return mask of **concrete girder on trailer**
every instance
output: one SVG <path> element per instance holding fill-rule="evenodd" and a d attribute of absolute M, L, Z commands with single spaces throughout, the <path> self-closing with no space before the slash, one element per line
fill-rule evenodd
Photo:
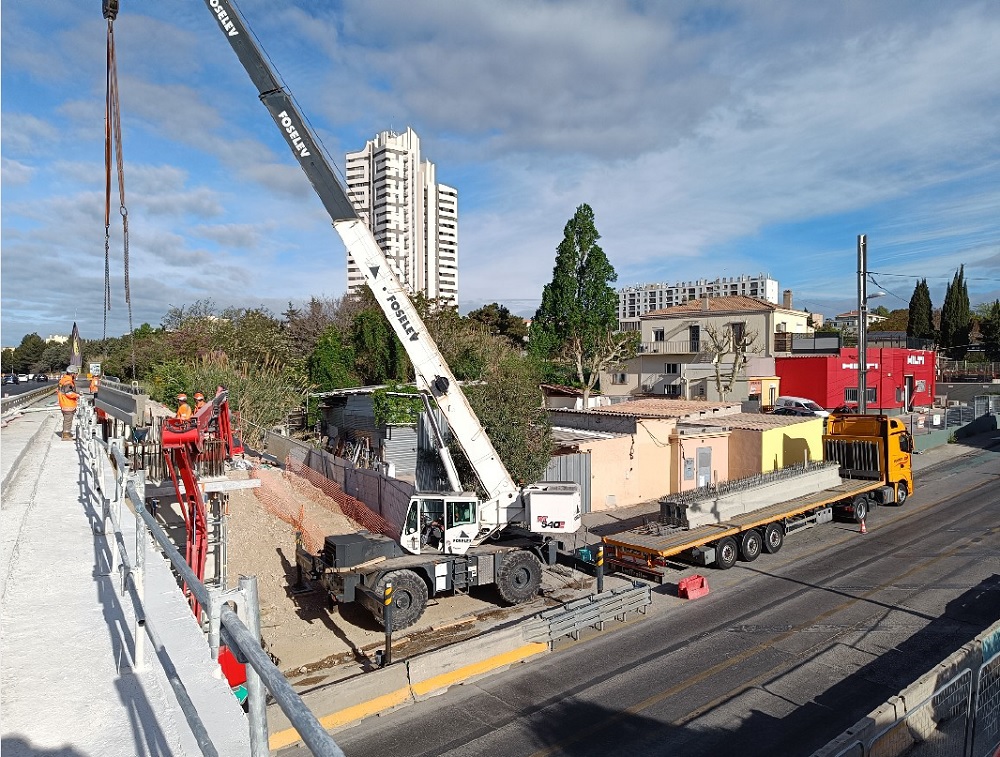
<path fill-rule="evenodd" d="M 619 534 L 608 535 L 603 538 L 604 543 L 654 557 L 665 558 L 678 555 L 690 549 L 773 522 L 795 517 L 816 509 L 875 490 L 882 486 L 882 482 L 866 480 L 846 480 L 836 486 L 763 508 L 731 519 L 723 523 L 705 525 L 692 529 L 654 524 Z"/>

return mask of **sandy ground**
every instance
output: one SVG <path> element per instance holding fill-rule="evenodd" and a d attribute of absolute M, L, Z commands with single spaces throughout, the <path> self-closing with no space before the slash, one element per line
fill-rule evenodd
<path fill-rule="evenodd" d="M 320 588 L 296 592 L 295 548 L 297 524 L 304 518 L 311 533 L 319 530 L 327 534 L 355 532 L 359 527 L 342 514 L 335 501 L 302 479 L 278 469 L 258 469 L 262 487 L 230 493 L 228 528 L 228 582 L 234 585 L 239 575 L 257 575 L 264 645 L 286 676 L 299 686 L 311 686 L 373 667 L 375 650 L 384 648 L 384 630 L 361 605 L 349 605 L 329 610 L 327 597 Z M 593 578 L 558 565 L 544 572 L 542 590 L 535 600 L 513 608 L 504 605 L 492 587 L 477 588 L 469 595 L 445 596 L 430 600 L 423 616 L 415 625 L 393 636 L 393 656 L 397 658 L 451 643 L 506 624 L 550 606 L 593 591 Z"/>

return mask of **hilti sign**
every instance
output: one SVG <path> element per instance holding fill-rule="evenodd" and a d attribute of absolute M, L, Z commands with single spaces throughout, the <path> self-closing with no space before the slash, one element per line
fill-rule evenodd
<path fill-rule="evenodd" d="M 925 359 L 923 355 L 907 355 L 907 364 L 912 365 L 925 365 Z"/>
<path fill-rule="evenodd" d="M 848 363 L 844 362 L 846 363 L 842 363 L 842 370 L 858 370 L 859 364 L 856 362 L 852 363 Z M 872 370 L 879 370 L 879 363 L 866 363 L 867 369 Z"/>

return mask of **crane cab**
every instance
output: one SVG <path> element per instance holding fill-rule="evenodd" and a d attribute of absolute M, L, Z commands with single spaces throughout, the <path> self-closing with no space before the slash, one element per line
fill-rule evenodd
<path fill-rule="evenodd" d="M 479 501 L 474 493 L 453 494 L 417 492 L 410 500 L 401 535 L 401 547 L 410 554 L 464 554 L 469 548 L 478 531 Z"/>

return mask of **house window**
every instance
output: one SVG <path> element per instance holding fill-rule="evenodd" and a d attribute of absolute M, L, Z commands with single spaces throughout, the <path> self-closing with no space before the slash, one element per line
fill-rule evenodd
<path fill-rule="evenodd" d="M 653 341 L 661 342 L 665 341 L 665 332 L 663 328 L 658 328 L 653 330 Z"/>
<path fill-rule="evenodd" d="M 611 376 L 612 384 L 619 385 L 623 385 L 627 383 L 627 373 L 613 373 Z"/>
<path fill-rule="evenodd" d="M 746 333 L 746 322 L 732 322 L 730 326 L 732 334 L 734 346 L 740 345 L 745 337 Z"/>
<path fill-rule="evenodd" d="M 664 386 L 664 393 L 666 396 L 677 397 L 681 396 L 681 392 L 682 386 L 673 384 L 668 384 Z"/>
<path fill-rule="evenodd" d="M 664 371 L 665 374 L 674 375 L 678 375 L 680 372 L 680 364 L 674 363 L 666 363 Z"/>
<path fill-rule="evenodd" d="M 700 326 L 696 325 L 690 325 L 689 330 L 690 352 L 700 352 Z"/>

